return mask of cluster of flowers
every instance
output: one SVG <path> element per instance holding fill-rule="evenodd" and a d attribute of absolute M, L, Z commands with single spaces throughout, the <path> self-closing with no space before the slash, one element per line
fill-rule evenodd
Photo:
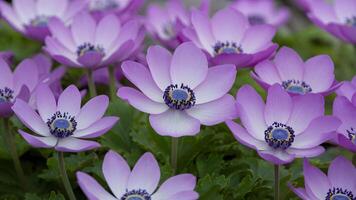
<path fill-rule="evenodd" d="M 19 134 L 32 146 L 40 148 L 51 148 L 60 152 L 80 152 L 100 147 L 99 143 L 89 140 L 103 135 L 117 123 L 118 117 L 104 116 L 110 100 L 106 95 L 95 96 L 81 108 L 81 100 L 85 93 L 72 85 L 63 90 L 60 81 L 68 66 L 90 71 L 88 80 L 81 80 L 84 84 L 94 77 L 94 81 L 108 83 L 108 66 L 119 65 L 118 78 L 126 77 L 134 86 L 119 86 L 117 96 L 142 112 L 149 114 L 149 121 L 153 129 L 162 136 L 180 137 L 199 134 L 201 125 L 210 126 L 225 122 L 238 141 L 248 147 L 255 149 L 260 157 L 276 165 L 291 163 L 296 158 L 308 158 L 320 155 L 326 150 L 320 145 L 329 141 L 356 153 L 356 78 L 351 82 L 339 82 L 335 80 L 333 60 L 327 55 L 318 55 L 305 61 L 292 49 L 283 46 L 276 52 L 278 45 L 272 42 L 277 29 L 287 21 L 289 13 L 287 8 L 277 8 L 273 0 L 239 0 L 209 17 L 209 1 L 202 1 L 201 6 L 190 10 L 185 7 L 180 0 L 169 0 L 164 7 L 149 5 L 145 18 L 136 14 L 143 2 L 138 0 L 14 0 L 11 6 L 1 0 L 0 7 L 3 18 L 17 31 L 30 38 L 43 42 L 45 53 L 64 66 L 51 71 L 51 60 L 41 54 L 20 63 L 13 73 L 9 66 L 11 62 L 7 53 L 1 54 L 0 67 L 0 117 L 7 118 L 16 115 L 35 135 L 19 129 Z M 106 154 L 103 164 L 103 174 L 113 194 L 108 193 L 89 174 L 77 172 L 79 185 L 89 199 L 191 200 L 198 199 L 198 195 L 194 190 L 197 178 L 189 174 L 177 175 L 167 180 L 156 190 L 160 180 L 160 170 L 157 162 L 151 153 L 144 154 L 131 171 L 125 160 L 115 152 L 110 151 Z M 301 199 L 356 199 L 356 169 L 349 160 L 339 156 L 330 165 L 328 177 L 304 160 L 305 189 L 291 187 Z M 318 26 L 347 42 L 356 44 L 356 0 L 339 0 L 332 4 L 322 0 L 299 1 L 308 11 L 309 18 Z M 251 77 L 267 91 L 266 103 L 251 85 L 241 86 L 235 98 L 228 93 L 234 84 L 238 68 L 253 67 Z M 337 96 L 334 102 L 332 116 L 324 116 L 324 97 L 336 91 Z M 146 30 L 163 46 L 149 46 L 146 56 L 141 53 Z M 238 117 L 242 123 L 234 122 Z"/>

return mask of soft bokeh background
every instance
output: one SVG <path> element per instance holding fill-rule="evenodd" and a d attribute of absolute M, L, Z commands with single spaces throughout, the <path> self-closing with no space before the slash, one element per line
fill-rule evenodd
<path fill-rule="evenodd" d="M 194 173 L 198 178 L 197 190 L 201 195 L 200 200 L 207 200 L 240 199 L 255 200 L 272 199 L 273 193 L 273 166 L 259 158 L 255 152 L 237 143 L 225 125 L 223 124 L 214 127 L 204 128 L 197 137 L 186 137 L 181 140 L 179 147 L 178 173 Z M 85 199 L 76 183 L 74 173 L 79 170 L 87 172 L 92 174 L 105 185 L 101 171 L 101 163 L 104 155 L 108 149 L 113 149 L 125 157 L 132 166 L 144 152 L 149 151 L 153 153 L 160 162 L 162 173 L 162 181 L 173 174 L 170 165 L 170 138 L 162 137 L 156 134 L 149 126 L 147 115 L 140 113 L 121 101 L 117 100 L 111 103 L 108 114 L 120 116 L 121 120 L 113 130 L 99 139 L 103 147 L 95 151 L 76 154 L 66 154 L 67 169 L 75 191 L 79 199 Z M 0 199 L 13 200 L 19 199 L 34 200 L 50 199 L 55 200 L 63 199 L 64 190 L 59 180 L 57 164 L 51 150 L 32 149 L 19 137 L 17 137 L 17 144 L 26 173 L 31 178 L 31 192 L 22 191 L 19 185 L 9 156 L 5 148 L 5 145 L 0 136 Z M 280 1 L 281 4 L 288 5 L 292 12 L 290 22 L 284 27 L 280 29 L 275 40 L 281 46 L 285 45 L 293 48 L 305 59 L 320 54 L 327 54 L 334 58 L 337 80 L 350 80 L 356 73 L 356 52 L 352 45 L 348 45 L 336 39 L 314 26 L 291 1 Z M 15 62 L 33 55 L 42 49 L 40 44 L 26 39 L 1 22 L 0 26 L 0 50 L 12 50 L 15 54 Z M 303 186 L 302 167 L 302 160 L 298 159 L 293 163 L 282 168 L 281 191 L 282 199 L 299 199 L 287 188 L 287 181 L 299 186 Z M 321 156 L 311 160 L 313 164 L 325 170 L 330 162 L 338 155 L 342 154 L 351 159 L 351 153 L 326 143 L 327 152 Z M 251 84 L 264 95 L 263 91 L 249 76 L 249 70 L 243 70 L 238 73 L 236 84 L 231 92 L 234 96 L 239 87 L 244 84 Z M 63 81 L 64 86 L 77 82 L 82 72 L 73 69 L 68 72 Z M 212 11 L 224 7 L 228 1 L 217 0 L 212 0 Z M 333 96 L 327 98 L 327 113 L 331 114 L 331 108 Z M 24 128 L 14 117 L 12 121 L 15 129 Z M 186 0 L 187 4 L 197 5 L 200 1 Z M 100 87 L 100 93 L 107 92 L 105 87 Z M 165 2 L 161 1 L 147 1 L 146 5 L 153 2 Z"/>

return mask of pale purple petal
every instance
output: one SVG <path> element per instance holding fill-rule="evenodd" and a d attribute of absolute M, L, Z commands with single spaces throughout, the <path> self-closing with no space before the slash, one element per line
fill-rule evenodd
<path fill-rule="evenodd" d="M 21 19 L 22 22 L 26 24 L 30 22 L 30 20 L 34 19 L 36 15 L 36 5 L 35 0 L 14 0 L 13 2 L 13 6 L 16 13 Z"/>
<path fill-rule="evenodd" d="M 71 27 L 72 33 L 72 35 L 76 44 L 77 45 L 81 45 L 85 43 L 91 43 L 95 41 L 95 37 L 96 23 L 92 16 L 91 17 L 89 13 L 82 13 L 75 16 Z"/>
<path fill-rule="evenodd" d="M 163 136 L 182 137 L 180 136 L 196 135 L 200 130 L 200 121 L 192 117 L 191 117 L 183 111 L 180 111 L 170 109 L 161 114 L 151 115 L 150 115 L 149 119 L 152 127 L 157 133 Z"/>
<path fill-rule="evenodd" d="M 161 200 L 168 199 L 172 199 L 168 197 L 170 197 L 180 192 L 187 191 L 193 191 L 195 187 L 196 183 L 196 177 L 190 174 L 179 174 L 181 175 L 174 176 L 166 180 L 160 187 L 157 192 L 153 195 L 152 196 L 153 199 Z"/>
<path fill-rule="evenodd" d="M 77 46 L 74 41 L 73 37 L 71 33 L 71 30 L 65 26 L 65 25 L 60 19 L 56 18 L 53 18 L 49 21 L 48 26 L 50 31 L 53 36 L 69 50 L 76 50 Z"/>
<path fill-rule="evenodd" d="M 103 199 L 108 200 L 116 200 L 116 198 L 109 193 L 93 178 L 87 174 L 82 172 L 77 172 L 76 175 L 77 175 L 78 183 L 80 187 L 83 191 L 87 198 L 91 200 L 99 200 Z"/>
<path fill-rule="evenodd" d="M 310 199 L 310 198 L 306 192 L 307 191 L 303 188 L 296 188 L 294 187 L 290 184 L 289 183 L 289 188 L 299 197 L 303 200 L 317 200 L 315 199 Z"/>
<path fill-rule="evenodd" d="M 82 138 L 93 138 L 98 137 L 104 134 L 108 131 L 117 123 L 118 119 L 118 117 L 102 117 L 104 118 L 100 119 L 87 128 L 74 132 L 73 137 Z"/>
<path fill-rule="evenodd" d="M 282 165 L 290 163 L 295 159 L 295 156 L 287 153 L 285 151 L 278 149 L 269 149 L 271 150 L 259 151 L 258 150 L 258 154 L 264 159 L 276 165 Z"/>
<path fill-rule="evenodd" d="M 275 122 L 285 124 L 288 120 L 292 111 L 292 98 L 280 85 L 276 84 L 269 88 L 266 103 L 264 114 L 266 122 L 267 125 L 271 125 Z"/>
<path fill-rule="evenodd" d="M 339 156 L 333 160 L 330 165 L 328 171 L 328 177 L 332 186 L 336 188 L 342 188 L 350 191 L 354 191 L 354 189 L 356 189 L 356 170 L 352 163 L 352 162 L 341 156 Z"/>
<path fill-rule="evenodd" d="M 58 140 L 58 143 L 55 148 L 57 151 L 66 152 L 80 152 L 94 149 L 100 147 L 100 144 L 96 142 L 87 140 L 83 140 L 72 137 L 68 137 L 63 139 Z"/>
<path fill-rule="evenodd" d="M 152 194 L 156 189 L 158 185 L 160 178 L 160 169 L 158 163 L 154 157 L 151 153 L 145 153 L 137 162 L 130 175 L 128 182 L 127 189 L 130 190 L 136 190 L 141 189 L 145 190 L 150 194 Z"/>
<path fill-rule="evenodd" d="M 45 121 L 45 122 L 53 116 L 56 112 L 56 101 L 52 91 L 50 89 L 47 85 L 43 84 L 41 85 L 40 85 L 36 91 L 36 99 L 37 109 L 43 121 Z"/>
<path fill-rule="evenodd" d="M 65 89 L 61 94 L 58 100 L 57 111 L 63 112 L 61 113 L 68 112 L 71 116 L 75 116 L 79 113 L 81 105 L 81 96 L 80 92 L 76 86 L 72 85 L 71 85 Z"/>
<path fill-rule="evenodd" d="M 356 2 L 353 0 L 338 0 L 334 1 L 334 8 L 337 16 L 341 22 L 346 22 L 346 20 L 351 18 L 355 16 L 356 10 Z"/>
<path fill-rule="evenodd" d="M 52 136 L 47 137 L 35 136 L 27 133 L 21 130 L 19 130 L 20 135 L 32 146 L 38 148 L 52 148 L 55 146 L 57 142 L 57 138 L 56 138 Z"/>
<path fill-rule="evenodd" d="M 105 179 L 107 182 L 111 190 L 115 195 L 115 196 L 119 198 L 125 194 L 127 186 L 131 171 L 129 166 L 123 157 L 117 153 L 111 150 L 107 153 L 106 154 L 104 159 L 102 168 Z"/>
<path fill-rule="evenodd" d="M 187 43 L 183 43 L 182 45 L 178 46 L 173 55 L 172 59 L 170 72 L 173 85 L 174 84 L 178 84 L 178 85 L 182 84 L 186 85 L 192 89 L 196 87 L 205 80 L 208 73 L 208 62 L 205 54 L 197 47 L 193 43 L 189 42 Z"/>
<path fill-rule="evenodd" d="M 21 20 L 17 14 L 16 14 L 14 10 L 7 2 L 1 1 L 0 4 L 1 14 L 4 19 L 5 20 L 15 29 L 21 32 L 25 31 Z"/>
<path fill-rule="evenodd" d="M 30 59 L 25 59 L 17 66 L 14 72 L 14 88 L 15 92 L 20 90 L 23 85 L 26 85 L 31 92 L 32 92 L 38 83 L 38 79 L 39 80 L 37 67 L 35 62 Z"/>
<path fill-rule="evenodd" d="M 319 156 L 320 155 L 325 152 L 325 149 L 323 147 L 319 146 L 316 147 L 307 149 L 301 149 L 291 148 L 286 149 L 286 152 L 293 155 L 298 158 L 302 158 L 306 157 L 306 158 Z"/>
<path fill-rule="evenodd" d="M 282 82 L 277 69 L 276 68 L 276 67 L 272 61 L 265 61 L 256 65 L 254 69 L 255 72 L 261 80 L 269 84 L 270 85 L 272 85 L 276 83 L 280 83 Z"/>
<path fill-rule="evenodd" d="M 164 112 L 168 110 L 169 108 L 166 104 L 162 103 L 158 103 L 154 101 L 153 101 L 137 90 L 129 87 L 121 87 L 118 91 L 117 96 L 118 96 L 122 99 L 128 101 L 132 106 L 141 111 L 146 113 L 155 114 L 159 114 Z"/>
<path fill-rule="evenodd" d="M 63 15 L 67 8 L 68 4 L 68 0 L 49 0 L 51 1 L 45 0 L 37 0 L 36 5 L 37 13 L 38 15 L 49 16 L 56 16 L 60 17 Z"/>
<path fill-rule="evenodd" d="M 248 28 L 244 35 L 244 36 L 241 42 L 241 46 L 244 53 L 248 53 L 252 54 L 262 50 L 266 49 L 271 42 L 276 32 L 276 28 L 270 25 L 256 25 Z"/>
<path fill-rule="evenodd" d="M 101 20 L 100 21 L 97 26 L 95 34 L 95 44 L 101 46 L 105 49 L 110 47 L 110 46 L 118 36 L 120 31 L 121 25 L 119 20 L 117 16 L 112 14 L 109 14 Z"/>
<path fill-rule="evenodd" d="M 13 75 L 11 70 L 8 64 L 2 59 L 0 59 L 0 87 L 4 88 L 5 87 L 13 88 Z"/>
<path fill-rule="evenodd" d="M 293 49 L 286 47 L 282 47 L 277 54 L 274 60 L 277 69 L 279 73 L 282 80 L 303 80 L 303 75 L 304 71 L 303 67 L 304 65 L 303 61 L 297 53 Z"/>
<path fill-rule="evenodd" d="M 86 128 L 90 126 L 104 116 L 104 115 L 109 104 L 109 98 L 105 95 L 101 95 L 96 97 L 95 97 L 88 101 L 82 108 L 76 117 L 75 117 L 78 124 L 77 125 L 77 130 L 81 130 Z"/>
<path fill-rule="evenodd" d="M 169 197 L 168 199 L 173 200 L 197 200 L 199 198 L 199 194 L 197 192 L 193 191 L 182 191 L 184 192 L 180 192 Z M 160 200 L 165 200 L 163 199 L 162 199 Z"/>
<path fill-rule="evenodd" d="M 212 33 L 212 30 L 209 18 L 209 16 L 204 14 L 199 11 L 193 11 L 192 14 L 192 24 L 200 41 L 201 44 L 205 49 L 206 50 L 211 53 L 213 51 L 213 47 L 212 47 L 215 43 L 216 41 Z"/>
<path fill-rule="evenodd" d="M 325 198 L 325 193 L 326 195 L 331 186 L 329 180 L 325 174 L 317 168 L 313 166 L 305 159 L 304 161 L 304 165 L 303 170 L 304 168 L 304 173 L 305 185 L 307 186 L 307 190 L 308 194 L 310 192 L 316 196 L 317 198 L 321 199 Z"/>

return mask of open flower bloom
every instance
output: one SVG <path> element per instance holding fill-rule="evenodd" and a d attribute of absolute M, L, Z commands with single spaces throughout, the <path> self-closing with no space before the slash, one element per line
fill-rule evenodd
<path fill-rule="evenodd" d="M 87 174 L 82 172 L 77 172 L 77 177 L 79 185 L 88 199 L 91 200 L 167 200 L 196 200 L 200 196 L 194 190 L 196 183 L 196 177 L 190 174 L 185 174 L 177 175 L 168 179 L 157 189 L 160 179 L 160 168 L 154 156 L 150 153 L 145 153 L 137 162 L 132 171 L 126 161 L 118 154 L 110 150 L 105 156 L 102 168 L 103 174 L 112 194 L 108 192 L 93 178 Z"/>
<path fill-rule="evenodd" d="M 46 36 L 50 35 L 48 28 L 48 23 L 52 18 L 56 18 L 66 24 L 70 23 L 73 17 L 74 16 L 85 8 L 85 0 L 13 0 L 13 7 L 4 1 L 0 1 L 0 7 L 1 13 L 5 20 L 15 29 L 19 32 L 31 38 L 42 41 L 44 40 Z"/>
<path fill-rule="evenodd" d="M 301 199 L 306 200 L 356 200 L 356 169 L 353 165 L 352 162 L 341 156 L 337 156 L 331 163 L 329 167 L 327 175 L 319 169 L 313 166 L 305 159 L 303 168 L 304 172 L 304 176 L 305 188 L 295 188 L 290 185 L 290 187 Z"/>
<path fill-rule="evenodd" d="M 230 6 L 247 16 L 248 20 L 251 25 L 270 24 L 278 27 L 281 26 L 287 22 L 289 17 L 289 11 L 286 7 L 280 8 L 278 8 L 275 1 L 273 0 L 238 0 Z"/>
<path fill-rule="evenodd" d="M 118 117 L 103 117 L 109 104 L 109 100 L 107 96 L 98 96 L 90 100 L 81 109 L 81 95 L 78 89 L 72 85 L 65 89 L 59 98 L 57 103 L 53 93 L 47 85 L 43 84 L 37 89 L 36 100 L 38 113 L 25 102 L 21 100 L 17 100 L 12 108 L 18 118 L 32 131 L 36 134 L 36 136 L 19 129 L 19 132 L 26 141 L 31 145 L 38 148 L 53 148 L 58 151 L 69 152 L 78 152 L 92 149 L 101 146 L 96 142 L 83 139 L 99 137 L 110 129 L 117 123 Z"/>
<path fill-rule="evenodd" d="M 276 29 L 274 26 L 265 24 L 261 25 L 250 26 L 247 18 L 240 12 L 231 8 L 227 8 L 217 12 L 211 19 L 205 14 L 199 11 L 193 11 L 191 19 L 193 28 L 186 28 L 184 31 L 184 35 L 207 53 L 211 58 L 211 62 L 215 64 L 234 64 L 238 67 L 252 67 L 259 62 L 268 58 L 273 54 L 277 47 L 277 45 L 272 43 L 272 39 L 275 35 Z"/>
<path fill-rule="evenodd" d="M 192 43 L 188 42 L 180 45 L 175 51 L 173 55 L 167 50 L 159 46 L 154 46 L 149 48 L 147 55 L 148 68 L 139 63 L 128 61 L 121 66 L 124 74 L 140 91 L 136 89 L 128 87 L 121 87 L 118 91 L 118 96 L 127 101 L 138 110 L 150 114 L 149 120 L 154 130 L 159 134 L 165 136 L 179 137 L 189 135 L 196 135 L 200 130 L 200 124 L 211 126 L 235 117 L 236 113 L 234 105 L 234 99 L 231 95 L 227 94 L 234 82 L 236 74 L 236 68 L 232 65 L 221 65 L 208 68 L 208 62 L 206 57 L 203 52 Z"/>
<path fill-rule="evenodd" d="M 38 72 L 37 68 L 36 63 L 31 60 L 32 59 L 27 59 L 21 62 L 16 68 L 14 72 L 12 72 L 10 66 L 2 59 L 0 59 L 0 117 L 10 117 L 13 113 L 11 107 L 16 100 L 21 99 L 27 102 L 31 96 L 31 92 L 35 89 L 39 81 Z"/>
<path fill-rule="evenodd" d="M 46 44 L 45 50 L 56 60 L 62 64 L 71 67 L 83 67 L 96 68 L 109 65 L 127 58 L 139 47 L 143 38 L 142 26 L 140 22 L 135 20 L 128 22 L 122 26 L 117 16 L 111 14 L 106 16 L 98 22 L 88 13 L 81 13 L 74 17 L 72 25 L 67 27 L 59 20 L 54 19 L 49 22 L 49 26 L 52 36 L 46 38 L 45 42 Z"/>
<path fill-rule="evenodd" d="M 336 90 L 337 95 L 341 96 L 345 96 L 349 101 L 353 101 L 352 100 L 353 95 L 356 93 L 356 77 L 355 75 L 351 81 L 344 81 L 342 85 Z"/>
<path fill-rule="evenodd" d="M 335 140 L 337 144 L 347 149 L 356 153 L 356 95 L 354 95 L 351 103 L 346 97 L 342 96 L 338 96 L 334 101 L 333 108 L 333 115 L 337 117 L 341 120 L 342 124 L 341 125 L 338 129 L 337 131 L 338 135 L 336 136 Z"/>
<path fill-rule="evenodd" d="M 93 14 L 95 18 L 99 20 L 108 14 L 114 14 L 118 16 L 122 21 L 126 21 L 130 18 L 137 13 L 142 6 L 144 2 L 144 0 L 87 0 L 88 4 L 87 5 L 89 11 Z"/>
<path fill-rule="evenodd" d="M 256 150 L 263 159 L 278 165 L 292 162 L 295 158 L 306 157 L 314 157 L 324 153 L 324 148 L 319 145 L 330 139 L 334 136 L 336 129 L 340 126 L 341 122 L 336 117 L 328 116 L 324 116 L 324 101 L 323 96 L 316 94 L 310 94 L 294 96 L 290 96 L 280 85 L 276 84 L 269 88 L 266 104 L 254 89 L 248 85 L 244 86 L 238 91 L 236 104 L 242 124 L 245 128 L 238 124 L 232 121 L 228 121 L 227 124 L 237 140 L 241 143 Z"/>
<path fill-rule="evenodd" d="M 309 17 L 316 25 L 337 37 L 349 43 L 356 44 L 356 1 L 352 0 L 338 0 L 330 2 L 325 0 L 314 0 L 309 2 L 310 10 Z"/>
<path fill-rule="evenodd" d="M 283 86 L 285 90 L 292 94 L 299 94 L 301 95 L 309 93 L 317 93 L 325 95 L 329 94 L 340 87 L 341 83 L 336 83 L 335 78 L 333 62 L 329 56 L 323 55 L 316 56 L 311 58 L 304 63 L 302 59 L 293 49 L 286 47 L 282 47 L 276 55 L 273 61 L 265 61 L 257 64 L 251 75 L 263 88 L 267 89 L 272 85 L 277 83 Z"/>

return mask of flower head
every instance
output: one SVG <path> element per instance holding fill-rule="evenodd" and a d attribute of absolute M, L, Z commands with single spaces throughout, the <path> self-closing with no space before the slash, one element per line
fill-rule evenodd
<path fill-rule="evenodd" d="M 91 15 L 87 13 L 81 13 L 74 17 L 72 25 L 70 27 L 66 27 L 61 21 L 54 19 L 50 21 L 49 26 L 52 36 L 46 38 L 46 45 L 45 49 L 54 59 L 63 64 L 72 67 L 87 67 L 96 68 L 109 65 L 127 58 L 139 47 L 143 38 L 143 33 L 141 27 L 141 23 L 135 20 L 128 22 L 122 26 L 121 25 L 119 19 L 114 15 L 107 15 L 97 23 Z"/>
<path fill-rule="evenodd" d="M 282 47 L 276 55 L 273 61 L 266 61 L 259 63 L 251 74 L 252 76 L 262 87 L 267 88 L 276 83 L 282 85 L 285 90 L 292 94 L 303 95 L 309 93 L 317 93 L 325 95 L 329 94 L 338 88 L 341 84 L 336 84 L 334 70 L 334 64 L 330 57 L 326 55 L 315 56 L 304 62 L 294 50 L 287 47 Z"/>
<path fill-rule="evenodd" d="M 305 159 L 304 162 L 304 176 L 305 188 L 295 188 L 290 185 L 290 187 L 301 199 L 306 200 L 316 199 L 335 200 L 356 200 L 356 169 L 353 165 L 352 162 L 341 156 L 339 156 L 332 161 L 329 167 L 327 175 L 325 174 L 319 169 L 313 166 Z"/>
<path fill-rule="evenodd" d="M 333 108 L 333 115 L 337 117 L 341 120 L 342 124 L 341 125 L 337 130 L 338 134 L 335 140 L 339 145 L 348 149 L 351 151 L 356 152 L 356 95 L 354 95 L 351 103 L 346 97 L 342 96 L 338 96 L 334 101 Z"/>
<path fill-rule="evenodd" d="M 43 41 L 46 36 L 50 35 L 48 28 L 48 24 L 49 20 L 55 18 L 61 21 L 66 24 L 70 23 L 74 15 L 75 15 L 81 11 L 85 8 L 85 0 L 14 0 L 12 6 L 7 4 L 3 1 L 0 2 L 0 8 L 2 15 L 9 24 L 15 29 L 21 33 L 31 38 Z"/>
<path fill-rule="evenodd" d="M 128 87 L 123 87 L 119 89 L 118 96 L 127 101 L 133 106 L 139 110 L 150 114 L 150 122 L 154 130 L 161 135 L 177 137 L 188 135 L 196 135 L 200 130 L 200 124 L 209 125 L 214 125 L 222 122 L 235 116 L 236 112 L 234 108 L 234 100 L 232 96 L 227 94 L 234 82 L 236 74 L 236 68 L 232 65 L 221 65 L 208 68 L 208 62 L 206 57 L 203 52 L 192 43 L 188 42 L 178 46 L 173 55 L 167 50 L 159 46 L 154 46 L 149 48 L 147 55 L 148 68 L 139 63 L 128 61 L 122 65 L 123 74 L 141 91 Z"/>
<path fill-rule="evenodd" d="M 100 146 L 97 142 L 84 140 L 84 139 L 97 137 L 105 133 L 115 125 L 118 119 L 117 117 L 103 117 L 108 105 L 109 101 L 107 96 L 98 96 L 90 100 L 81 109 L 81 95 L 78 89 L 72 85 L 65 89 L 56 102 L 56 100 L 53 93 L 47 85 L 43 84 L 37 89 L 36 100 L 38 113 L 26 103 L 21 100 L 17 100 L 12 108 L 18 118 L 37 136 L 29 134 L 21 129 L 19 132 L 26 141 L 34 147 L 43 148 L 53 148 L 58 151 L 71 152 L 78 152 L 96 148 Z"/>
<path fill-rule="evenodd" d="M 324 116 L 324 100 L 322 96 L 317 94 L 310 94 L 295 96 L 290 96 L 280 85 L 276 84 L 269 88 L 266 103 L 264 103 L 262 99 L 254 89 L 248 85 L 244 86 L 238 91 L 236 104 L 242 124 L 245 128 L 232 121 L 228 121 L 227 124 L 237 140 L 241 143 L 251 148 L 255 149 L 262 158 L 275 164 L 283 164 L 292 162 L 295 158 L 304 157 L 312 157 L 317 156 L 324 152 L 324 148 L 320 144 L 334 137 L 334 133 L 341 123 L 336 117 L 328 116 Z"/>
<path fill-rule="evenodd" d="M 39 81 L 38 72 L 36 64 L 33 60 L 27 59 L 21 62 L 16 68 L 14 72 L 12 72 L 10 67 L 7 62 L 0 58 L 0 117 L 10 117 L 13 113 L 11 107 L 16 100 L 21 99 L 27 102 L 30 98 L 32 92 L 33 92 Z"/>
<path fill-rule="evenodd" d="M 185 36 L 210 55 L 211 61 L 215 64 L 234 64 L 238 67 L 251 67 L 261 61 L 270 57 L 277 47 L 277 45 L 272 43 L 272 38 L 274 37 L 276 30 L 272 25 L 260 25 L 250 26 L 247 18 L 240 12 L 231 8 L 227 8 L 217 12 L 210 20 L 207 14 L 197 11 L 193 11 L 191 19 L 193 28 L 187 28 L 183 31 Z"/>
<path fill-rule="evenodd" d="M 356 2 L 353 0 L 340 0 L 329 2 L 325 0 L 316 0 L 309 2 L 309 6 L 310 12 L 308 16 L 316 25 L 337 37 L 349 43 L 356 44 Z"/>
<path fill-rule="evenodd" d="M 231 6 L 242 13 L 246 16 L 247 16 L 248 20 L 251 25 L 270 24 L 276 26 L 281 26 L 287 22 L 289 17 L 289 11 L 286 7 L 281 8 L 277 8 L 276 2 L 273 0 L 239 0 L 234 3 Z"/>
<path fill-rule="evenodd" d="M 110 150 L 105 156 L 103 163 L 102 169 L 105 179 L 108 184 L 112 194 L 108 192 L 93 178 L 87 174 L 82 172 L 78 172 L 77 175 L 78 182 L 81 188 L 89 200 L 99 199 L 112 200 L 118 199 L 123 200 L 177 200 L 181 199 L 188 200 L 197 200 L 199 195 L 194 190 L 196 183 L 196 178 L 190 174 L 183 174 L 172 177 L 167 180 L 157 189 L 160 179 L 160 168 L 154 156 L 150 153 L 145 153 L 137 162 L 132 171 L 126 161 L 118 154 Z"/>

